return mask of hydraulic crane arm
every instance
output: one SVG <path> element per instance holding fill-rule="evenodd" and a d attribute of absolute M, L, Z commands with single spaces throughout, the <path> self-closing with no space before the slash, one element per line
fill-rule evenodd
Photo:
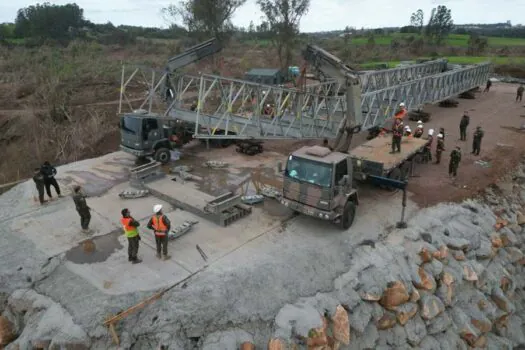
<path fill-rule="evenodd" d="M 167 63 L 167 70 L 172 73 L 188 65 L 221 51 L 222 48 L 216 38 L 212 38 L 204 42 L 192 47 L 177 55 L 169 59 Z"/>
<path fill-rule="evenodd" d="M 311 66 L 325 78 L 329 78 L 336 79 L 344 88 L 346 100 L 346 110 L 343 109 L 344 117 L 341 122 L 340 127 L 332 148 L 333 150 L 348 153 L 351 143 L 353 134 L 360 131 L 362 123 L 361 96 L 361 81 L 357 72 L 353 70 L 340 59 L 321 48 L 315 45 L 307 45 L 306 49 L 303 53 L 304 58 L 309 62 Z M 346 131 L 346 137 L 343 143 L 342 139 Z"/>

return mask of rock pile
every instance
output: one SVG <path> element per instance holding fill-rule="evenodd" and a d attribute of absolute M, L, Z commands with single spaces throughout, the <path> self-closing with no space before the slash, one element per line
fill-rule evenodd
<path fill-rule="evenodd" d="M 295 303 L 286 305 L 279 311 L 274 323 L 274 336 L 268 343 L 268 350 L 302 349 L 317 350 L 348 349 L 467 349 L 471 348 L 510 349 L 525 344 L 524 324 L 525 294 L 525 254 L 525 188 L 521 181 L 525 176 L 514 176 L 514 182 L 504 182 L 487 190 L 482 198 L 458 204 L 444 204 L 421 211 L 409 224 L 409 228 L 391 233 L 387 241 L 371 247 L 363 246 L 353 253 L 353 264 L 350 270 L 335 281 L 333 291 L 301 299 Z"/>

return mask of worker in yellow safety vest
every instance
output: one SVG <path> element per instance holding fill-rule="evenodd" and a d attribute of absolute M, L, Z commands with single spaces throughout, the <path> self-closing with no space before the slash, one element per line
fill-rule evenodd
<path fill-rule="evenodd" d="M 154 231 L 156 244 L 157 254 L 157 258 L 161 259 L 161 252 L 162 250 L 163 259 L 167 260 L 171 258 L 168 254 L 168 233 L 170 230 L 171 224 L 169 220 L 162 212 L 162 205 L 158 204 L 153 207 L 154 214 L 148 223 L 147 227 Z"/>
<path fill-rule="evenodd" d="M 139 247 L 140 236 L 138 231 L 139 223 L 131 216 L 130 212 L 127 208 L 123 208 L 121 212 L 122 215 L 121 222 L 124 232 L 128 240 L 128 260 L 134 264 L 142 262 L 137 256 Z"/>

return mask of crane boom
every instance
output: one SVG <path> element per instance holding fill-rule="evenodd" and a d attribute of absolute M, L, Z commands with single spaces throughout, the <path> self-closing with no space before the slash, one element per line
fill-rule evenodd
<path fill-rule="evenodd" d="M 325 79 L 334 79 L 338 81 L 340 86 L 344 87 L 346 102 L 346 109 L 335 140 L 332 149 L 338 151 L 347 153 L 350 147 L 353 134 L 361 130 L 363 114 L 361 108 L 361 81 L 357 72 L 352 69 L 336 56 L 317 46 L 308 44 L 303 54 L 304 57 L 317 72 Z M 342 140 L 346 132 L 346 137 L 343 143 Z"/>
<path fill-rule="evenodd" d="M 187 49 L 182 53 L 170 58 L 167 63 L 166 69 L 171 73 L 172 73 L 186 66 L 204 58 L 212 55 L 222 50 L 222 48 L 216 38 L 212 38 L 192 47 Z"/>

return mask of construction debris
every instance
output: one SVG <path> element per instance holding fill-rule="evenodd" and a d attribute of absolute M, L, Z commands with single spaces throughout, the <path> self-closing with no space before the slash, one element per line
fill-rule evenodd
<path fill-rule="evenodd" d="M 224 168 L 228 167 L 228 163 L 220 161 L 214 161 L 210 160 L 203 163 L 204 168 L 205 167 L 217 169 L 220 168 Z"/>
<path fill-rule="evenodd" d="M 251 195 L 243 196 L 241 197 L 241 201 L 245 204 L 252 205 L 257 204 L 263 202 L 265 197 L 262 195 L 257 194 L 255 195 Z"/>
<path fill-rule="evenodd" d="M 169 240 L 174 240 L 189 232 L 192 228 L 192 227 L 198 223 L 198 221 L 186 221 L 181 224 L 181 225 L 177 226 L 171 230 L 172 231 L 168 233 L 168 236 Z"/>
<path fill-rule="evenodd" d="M 119 197 L 122 199 L 133 199 L 145 197 L 149 195 L 151 193 L 147 190 L 125 190 L 119 193 Z"/>
<path fill-rule="evenodd" d="M 241 140 L 237 142 L 237 144 L 236 151 L 240 153 L 246 154 L 252 156 L 263 152 L 262 141 L 246 140 Z"/>
<path fill-rule="evenodd" d="M 189 166 L 181 165 L 182 166 L 177 166 L 173 167 L 170 169 L 170 173 L 175 174 L 179 174 L 182 172 L 183 172 L 187 173 L 192 171 L 193 169 L 193 168 Z"/>
<path fill-rule="evenodd" d="M 421 120 L 424 123 L 428 122 L 430 120 L 431 116 L 431 114 L 427 112 L 425 112 L 421 110 L 417 110 L 415 111 L 409 111 L 408 114 L 409 120 L 413 121 L 417 121 Z"/>
<path fill-rule="evenodd" d="M 459 103 L 460 102 L 454 99 L 447 99 L 440 102 L 439 103 L 439 107 L 450 108 L 454 108 L 458 107 Z"/>
<path fill-rule="evenodd" d="M 261 194 L 266 197 L 278 199 L 282 196 L 282 194 L 280 190 L 272 186 L 270 186 L 264 185 L 266 186 L 262 186 L 260 190 Z"/>
<path fill-rule="evenodd" d="M 458 97 L 462 99 L 475 99 L 476 97 L 474 91 L 470 90 L 471 91 L 468 91 L 461 93 Z"/>

